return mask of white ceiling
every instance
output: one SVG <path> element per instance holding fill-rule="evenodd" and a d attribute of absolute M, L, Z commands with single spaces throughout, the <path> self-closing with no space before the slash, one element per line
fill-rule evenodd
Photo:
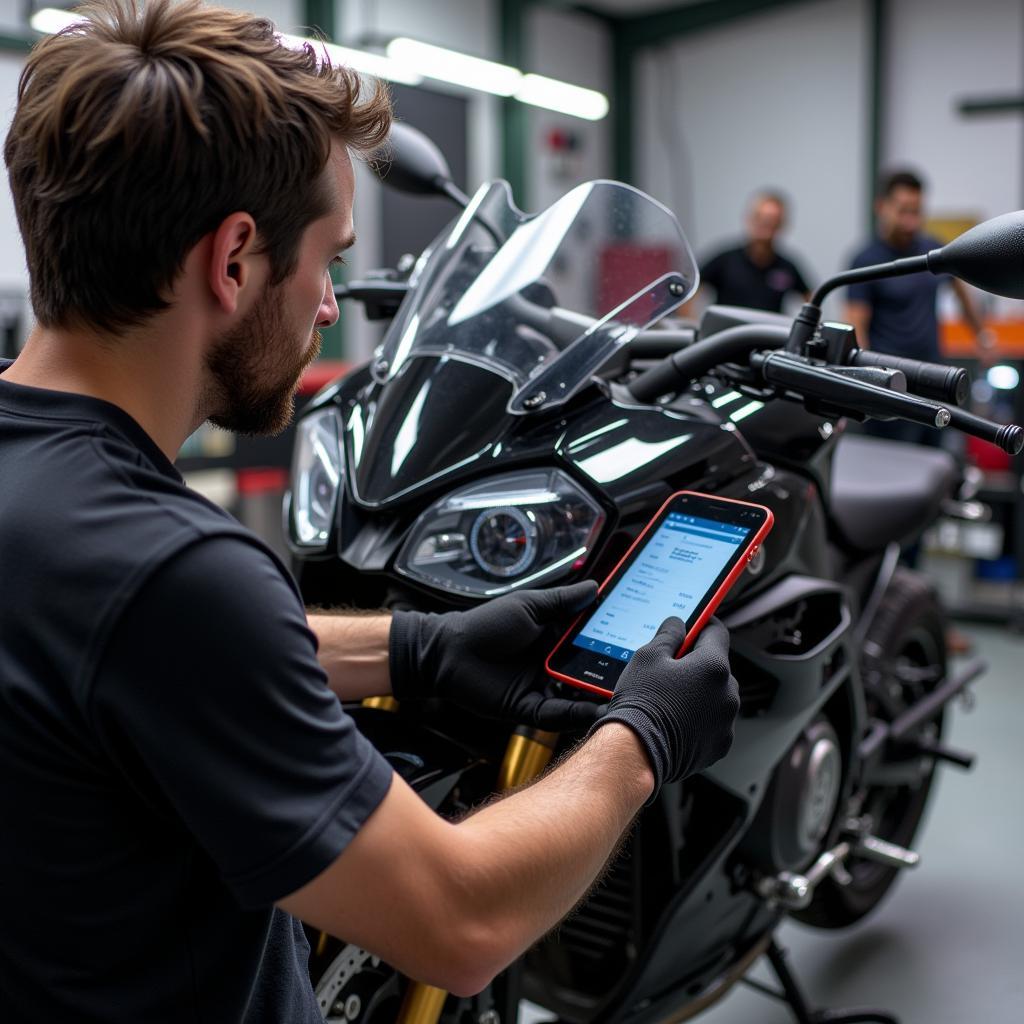
<path fill-rule="evenodd" d="M 586 6 L 603 12 L 607 14 L 622 17 L 647 14 L 652 12 L 688 6 L 695 3 L 704 2 L 704 0 L 586 0 Z"/>

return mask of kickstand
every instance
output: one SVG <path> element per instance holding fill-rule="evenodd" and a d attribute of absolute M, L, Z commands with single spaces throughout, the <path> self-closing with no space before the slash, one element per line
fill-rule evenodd
<path fill-rule="evenodd" d="M 828 1010 L 811 1008 L 804 993 L 786 961 L 786 953 L 773 938 L 764 952 L 782 989 L 781 993 L 748 977 L 744 979 L 745 984 L 766 995 L 786 1003 L 792 1012 L 797 1024 L 899 1024 L 898 1019 L 885 1011 L 864 1008 Z"/>

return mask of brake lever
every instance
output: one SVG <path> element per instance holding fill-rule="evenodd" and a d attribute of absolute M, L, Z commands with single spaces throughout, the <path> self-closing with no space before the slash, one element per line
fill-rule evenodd
<path fill-rule="evenodd" d="M 950 426 L 994 444 L 1010 455 L 1019 455 L 1024 448 L 1024 429 L 1014 424 L 1003 425 L 986 420 L 957 407 L 949 408 L 909 394 L 890 391 L 836 372 L 832 367 L 818 366 L 785 352 L 774 351 L 767 353 L 754 353 L 750 359 L 750 365 L 765 382 L 784 389 L 788 387 L 795 392 L 838 410 L 845 409 L 860 417 L 867 416 L 878 419 L 902 419 L 936 428 Z"/>
<path fill-rule="evenodd" d="M 849 406 L 863 414 L 878 419 L 891 419 L 898 418 L 940 429 L 950 424 L 951 416 L 948 408 L 908 394 L 894 391 L 840 374 L 822 366 L 817 366 L 783 351 L 773 351 L 766 353 L 753 353 L 750 358 L 750 364 L 765 382 L 835 406 Z"/>

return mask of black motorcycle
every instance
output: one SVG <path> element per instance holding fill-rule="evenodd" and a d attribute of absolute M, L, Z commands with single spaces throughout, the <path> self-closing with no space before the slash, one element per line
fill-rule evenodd
<path fill-rule="evenodd" d="M 471 1000 L 404 979 L 370 954 L 322 934 L 313 936 L 313 979 L 326 1019 L 364 1023 L 514 1022 L 520 999 L 531 999 L 567 1022 L 678 1022 L 698 1014 L 766 955 L 797 1021 L 892 1021 L 882 1011 L 813 1011 L 772 938 L 786 914 L 823 928 L 843 928 L 871 911 L 918 855 L 910 850 L 940 762 L 970 767 L 971 757 L 942 741 L 948 705 L 983 669 L 976 661 L 952 679 L 947 671 L 945 615 L 927 581 L 900 564 L 900 546 L 912 542 L 954 497 L 961 476 L 947 452 L 849 435 L 847 420 L 896 419 L 959 429 L 1019 453 L 1024 432 L 979 419 L 960 408 L 969 387 L 964 371 L 861 351 L 849 326 L 820 323 L 823 295 L 840 284 L 905 272 L 949 272 L 997 293 L 1024 298 L 1024 213 L 996 218 L 930 255 L 848 273 L 826 283 L 794 320 L 737 308 L 711 307 L 697 328 L 654 326 L 692 294 L 698 277 L 690 249 L 671 211 L 632 187 L 604 180 L 581 185 L 539 216 L 523 215 L 504 182 L 491 183 L 467 200 L 452 184 L 441 156 L 424 137 L 399 125 L 386 178 L 406 190 L 450 195 L 464 210 L 409 268 L 338 288 L 391 325 L 372 360 L 319 393 L 299 419 L 286 520 L 297 576 L 309 604 L 438 610 L 465 606 L 522 588 L 605 577 L 668 494 L 684 488 L 755 501 L 773 509 L 776 527 L 722 607 L 743 704 L 731 753 L 704 774 L 663 788 L 602 883 L 562 926 Z M 384 697 L 351 709 L 359 727 L 424 799 L 444 815 L 456 815 L 534 776 L 578 737 L 505 727 L 448 706 L 405 709 Z"/>

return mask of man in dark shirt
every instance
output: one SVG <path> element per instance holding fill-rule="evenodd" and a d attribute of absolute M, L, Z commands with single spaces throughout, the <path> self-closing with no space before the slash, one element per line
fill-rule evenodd
<path fill-rule="evenodd" d="M 795 262 L 777 250 L 776 239 L 785 226 L 787 211 L 786 201 L 778 192 L 763 191 L 752 197 L 746 220 L 747 237 L 741 246 L 723 251 L 708 260 L 701 268 L 701 284 L 715 290 L 715 303 L 780 312 L 788 295 L 796 295 L 805 300 L 808 296 L 809 287 L 803 274 Z"/>
<path fill-rule="evenodd" d="M 932 362 L 941 362 L 938 337 L 937 292 L 943 280 L 949 281 L 960 303 L 964 317 L 974 332 L 980 349 L 984 352 L 993 345 L 991 334 L 984 329 L 969 291 L 960 280 L 922 273 L 849 285 L 845 319 L 856 328 L 860 346 L 881 352 Z M 923 220 L 923 183 L 917 175 L 909 171 L 901 170 L 888 173 L 880 180 L 876 203 L 877 236 L 854 257 L 850 267 L 857 268 L 922 254 L 941 246 L 941 242 L 921 232 Z M 937 431 L 924 426 L 897 421 L 890 422 L 871 421 L 867 429 L 874 435 L 936 446 L 940 437 Z"/>
<path fill-rule="evenodd" d="M 308 979 L 302 921 L 359 945 L 411 977 L 469 995 L 563 917 L 590 885 L 636 813 L 661 785 L 707 765 L 726 752 L 738 703 L 723 626 L 712 624 L 681 660 L 682 623 L 672 618 L 628 668 L 600 720 L 591 705 L 543 696 L 540 666 L 550 630 L 594 599 L 594 583 L 512 595 L 464 613 L 307 617 L 290 574 L 263 543 L 185 485 L 172 464 L 183 441 L 206 419 L 232 430 L 272 432 L 288 422 L 300 373 L 318 350 L 317 330 L 339 316 L 328 269 L 352 242 L 353 152 L 375 148 L 391 124 L 387 95 L 366 96 L 353 72 L 333 67 L 313 48 L 288 50 L 267 21 L 198 3 L 151 0 L 143 10 L 112 0 L 87 9 L 83 22 L 38 44 L 26 64 L 4 153 L 29 269 L 36 326 L 17 361 L 0 363 L 0 970 L 0 1019 L 9 1024 L 41 1021 L 311 1024 L 322 1019 Z M 592 726 L 587 741 L 538 783 L 454 825 L 435 815 L 356 729 L 339 700 L 391 693 L 402 700 L 440 696 L 477 713 L 546 725 Z"/>

